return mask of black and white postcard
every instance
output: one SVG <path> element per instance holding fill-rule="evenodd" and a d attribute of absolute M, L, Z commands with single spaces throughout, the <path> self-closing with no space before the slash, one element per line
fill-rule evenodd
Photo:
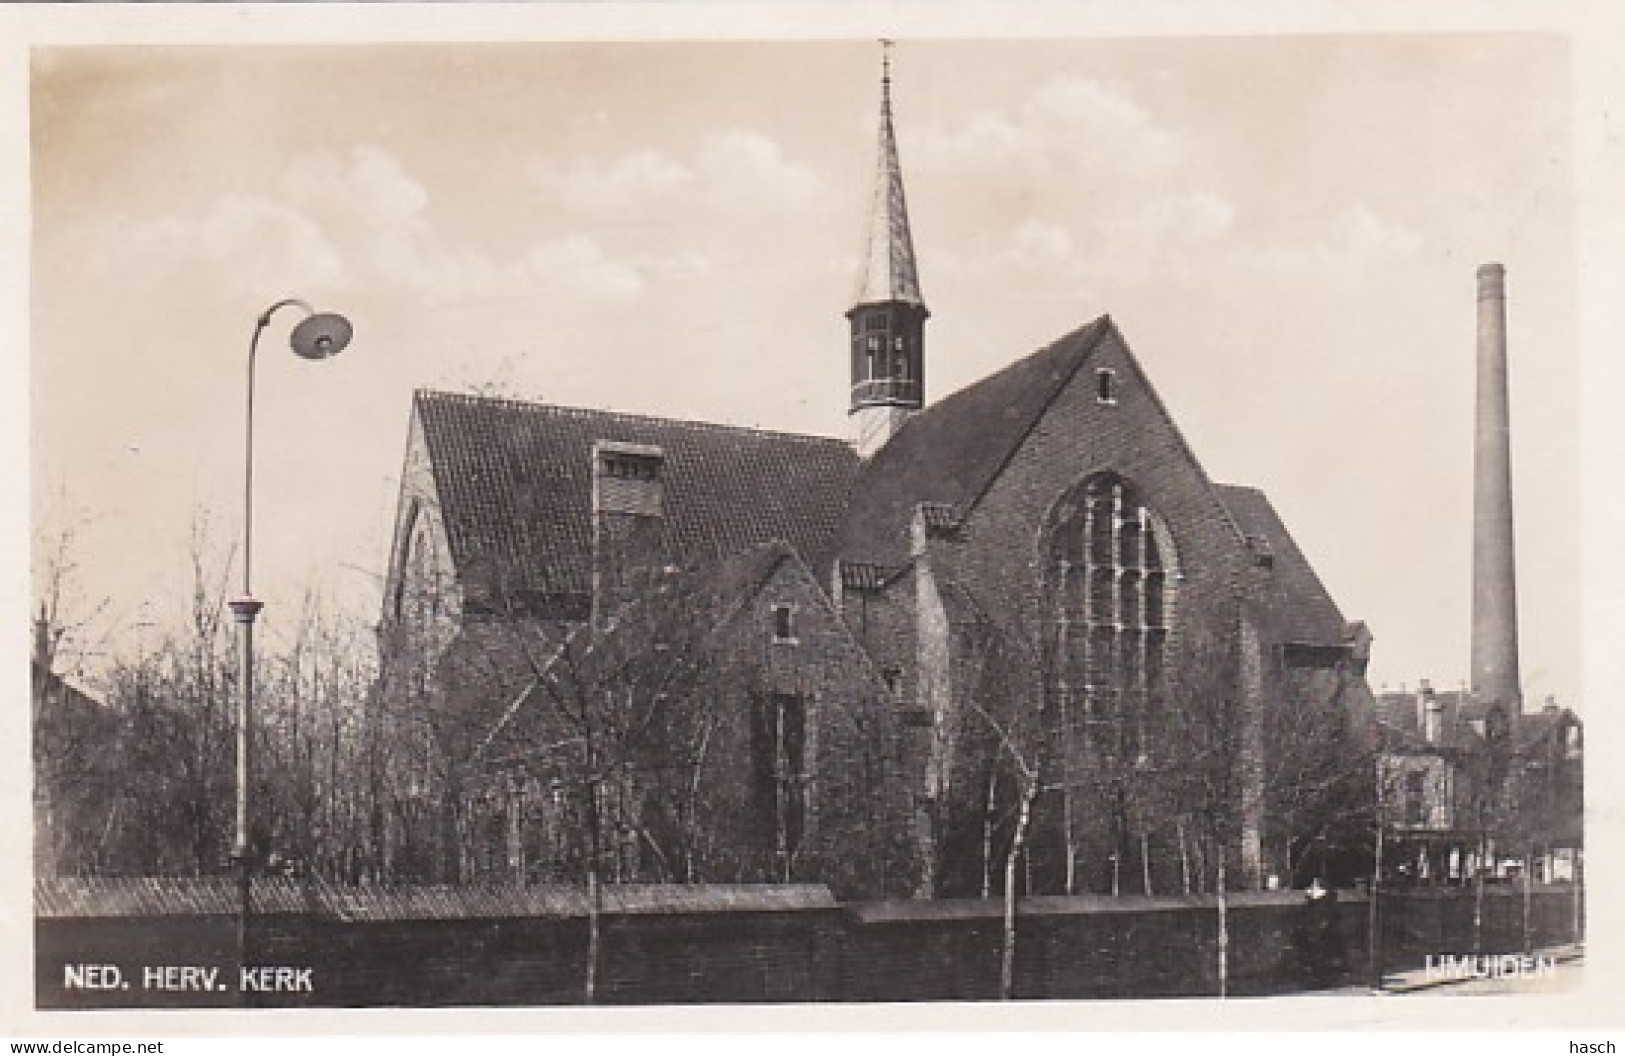
<path fill-rule="evenodd" d="M 880 8 L 726 5 L 139 5 L 7 11 L 10 283 L 19 324 L 3 363 L 17 481 L 7 806 L 16 820 L 7 976 L 33 1032 L 250 1032 L 304 1023 L 368 1032 L 381 1008 L 447 1029 L 524 1009 L 529 1030 L 663 1013 L 814 1030 L 838 1014 L 908 1027 L 1020 1006 L 1055 1029 L 1152 1026 L 1287 1028 L 1602 1024 L 1608 1014 L 1609 781 L 1619 505 L 1606 439 L 1616 416 L 1619 116 L 1608 110 L 1617 28 L 1582 4 L 1283 18 L 1284 10 L 1163 17 L 1044 5 Z"/>

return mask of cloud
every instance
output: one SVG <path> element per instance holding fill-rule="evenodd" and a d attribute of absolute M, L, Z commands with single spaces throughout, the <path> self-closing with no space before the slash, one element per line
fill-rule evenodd
<path fill-rule="evenodd" d="M 504 280 L 504 265 L 442 237 L 429 221 L 429 192 L 394 156 L 372 145 L 359 145 L 344 153 L 326 152 L 295 159 L 283 177 L 282 188 L 288 200 L 311 215 L 340 238 L 365 275 L 425 298 L 444 300 L 484 293 Z"/>
<path fill-rule="evenodd" d="M 1249 267 L 1260 280 L 1278 281 L 1310 269 L 1352 275 L 1415 255 L 1422 246 L 1421 235 L 1359 201 L 1272 239 L 1253 236 L 1235 200 L 1205 173 L 1194 136 L 1162 120 L 1121 86 L 1070 74 L 1051 79 L 1005 107 L 978 111 L 952 124 L 921 125 L 913 135 L 900 128 L 920 204 L 934 204 L 937 225 L 951 228 L 950 243 L 963 247 L 949 265 L 972 277 L 1011 268 L 1054 273 L 1064 284 L 1096 290 L 1102 282 L 1135 284 L 1187 280 L 1210 268 Z"/>
<path fill-rule="evenodd" d="M 937 169 L 987 175 L 1006 174 L 1027 180 L 1064 177 L 1103 186 L 1119 180 L 1160 181 L 1177 174 L 1187 157 L 1187 149 L 1178 133 L 1161 125 L 1123 89 L 1073 75 L 1051 79 L 1005 110 L 979 110 L 954 126 L 925 124 L 904 135 L 911 163 L 926 171 Z"/>
<path fill-rule="evenodd" d="M 431 221 L 429 191 L 395 157 L 377 147 L 359 146 L 347 152 L 324 152 L 295 159 L 281 179 L 276 196 L 227 195 L 195 213 L 125 221 L 123 242 L 136 258 L 169 271 L 205 267 L 233 283 L 254 291 L 295 285 L 306 291 L 373 286 L 404 291 L 430 302 L 523 297 L 556 304 L 587 302 L 624 303 L 641 293 L 645 285 L 636 261 L 615 259 L 603 243 L 582 234 L 537 241 L 510 257 L 497 257 L 440 232 Z M 619 168 L 618 187 L 662 182 L 662 167 L 650 156 Z"/>
<path fill-rule="evenodd" d="M 295 159 L 282 180 L 285 192 L 292 202 L 325 214 L 349 217 L 370 229 L 394 228 L 421 223 L 430 197 L 423 185 L 409 174 L 395 157 L 376 147 L 365 145 L 354 147 L 347 156 L 327 152 Z"/>
<path fill-rule="evenodd" d="M 1323 229 L 1306 240 L 1264 242 L 1238 247 L 1235 252 L 1236 261 L 1270 275 L 1285 276 L 1308 272 L 1330 276 L 1343 275 L 1417 256 L 1424 244 L 1420 233 L 1380 215 L 1362 201 L 1334 215 Z"/>
<path fill-rule="evenodd" d="M 638 270 L 627 263 L 611 257 L 598 242 L 586 237 L 576 236 L 535 245 L 524 260 L 530 281 L 523 284 L 542 287 L 558 294 L 601 302 L 625 302 L 637 298 L 645 284 Z"/>
<path fill-rule="evenodd" d="M 730 217 L 801 211 L 817 203 L 824 191 L 824 182 L 813 169 L 789 157 L 776 139 L 752 130 L 734 129 L 707 134 L 679 156 L 644 148 L 612 159 L 582 159 L 562 167 L 545 160 L 532 163 L 528 170 L 541 189 L 570 209 L 621 222 L 648 216 L 689 218 L 714 223 Z"/>
<path fill-rule="evenodd" d="M 1192 255 L 1205 249 L 1232 229 L 1236 214 L 1235 207 L 1225 198 L 1208 190 L 1172 191 L 1151 197 L 1100 223 L 1099 255 L 1121 274 L 1141 279 L 1173 271 L 1185 276 L 1194 266 Z"/>
<path fill-rule="evenodd" d="M 279 202 L 252 195 L 228 195 L 200 214 L 139 220 L 125 218 L 116 222 L 124 260 L 139 262 L 148 271 L 203 268 L 214 274 L 232 276 L 238 284 L 258 289 L 284 286 L 291 275 L 309 279 L 310 283 L 339 286 L 349 274 L 341 247 L 313 219 Z M 114 259 L 98 254 L 93 258 L 108 266 L 119 266 Z"/>
<path fill-rule="evenodd" d="M 1073 133 L 1075 138 L 1062 138 L 1056 146 L 1063 149 L 1088 151 L 1104 162 L 1108 154 L 1111 162 L 1140 179 L 1163 179 L 1175 173 L 1185 162 L 1186 150 L 1180 137 L 1171 130 L 1158 125 L 1147 111 L 1125 93 L 1096 81 L 1073 77 L 1055 79 L 1036 90 L 1022 106 L 1023 127 L 1047 133 Z"/>
<path fill-rule="evenodd" d="M 620 217 L 646 206 L 658 206 L 696 179 L 691 168 L 657 151 L 641 149 L 612 160 L 580 159 L 560 169 L 546 161 L 533 162 L 528 168 L 530 176 L 547 193 L 573 209 Z"/>
<path fill-rule="evenodd" d="M 1065 228 L 1030 219 L 1018 227 L 1011 237 L 1008 258 L 1011 264 L 1038 269 L 1047 269 L 1072 261 L 1076 251 L 1072 237 Z"/>
<path fill-rule="evenodd" d="M 1334 223 L 1333 241 L 1342 254 L 1360 260 L 1380 260 L 1413 256 L 1421 249 L 1422 239 L 1419 233 L 1380 216 L 1362 202 L 1336 216 Z"/>
<path fill-rule="evenodd" d="M 925 125 L 901 144 L 922 175 L 915 182 L 923 206 L 940 195 L 939 220 L 957 228 L 953 241 L 968 247 L 958 265 L 970 272 L 1009 267 L 1059 272 L 1068 286 L 1094 288 L 1102 275 L 1132 282 L 1192 268 L 1192 257 L 1232 230 L 1238 211 L 1226 196 L 1202 182 L 1185 133 L 1161 122 L 1122 87 L 1084 77 L 1067 74 L 1050 79 L 1002 109 L 983 109 L 954 124 Z"/>
<path fill-rule="evenodd" d="M 814 204 L 824 190 L 823 182 L 812 169 L 788 158 L 779 144 L 767 136 L 751 131 L 731 130 L 708 135 L 699 148 L 696 164 L 706 199 L 714 209 L 758 213 L 802 210 Z"/>

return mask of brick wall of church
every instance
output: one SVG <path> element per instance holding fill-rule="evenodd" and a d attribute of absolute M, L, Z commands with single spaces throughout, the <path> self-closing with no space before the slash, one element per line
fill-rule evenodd
<path fill-rule="evenodd" d="M 954 556 L 955 575 L 1003 626 L 1032 640 L 1050 618 L 1040 584 L 1049 573 L 1047 532 L 1053 506 L 1066 492 L 1094 473 L 1110 471 L 1125 478 L 1170 531 L 1176 553 L 1162 557 L 1178 568 L 1169 608 L 1174 614 L 1168 657 L 1174 665 L 1194 626 L 1203 626 L 1217 640 L 1242 646 L 1237 636 L 1239 603 L 1248 592 L 1251 572 L 1237 527 L 1118 338 L 1104 341 L 1053 403 L 975 508 L 968 512 Z M 1250 834 L 1236 864 L 1245 868 L 1230 881 L 1249 887 L 1260 882 L 1257 845 L 1259 793 L 1255 787 L 1243 798 L 1250 815 L 1244 827 Z M 1097 860 L 1109 852 L 1102 810 L 1091 809 L 1080 824 L 1095 826 L 1094 844 L 1085 856 Z M 1114 370 L 1115 403 L 1098 402 L 1095 371 Z M 1260 721 L 1264 687 L 1255 682 L 1244 707 L 1250 725 Z M 1110 873 L 1080 863 L 1081 883 L 1100 885 Z M 1260 770 L 1255 756 L 1244 761 L 1244 774 L 1255 784 Z M 1256 729 L 1243 742 L 1256 748 Z M 1253 657 L 1252 671 L 1258 672 L 1262 657 Z"/>
<path fill-rule="evenodd" d="M 915 605 L 916 587 L 913 569 L 900 573 L 880 591 L 844 590 L 840 605 L 842 616 L 852 634 L 861 643 L 883 675 L 894 681 L 893 697 L 900 702 L 912 702 L 918 699 L 917 685 Z"/>
<path fill-rule="evenodd" d="M 677 720 L 659 748 L 665 753 L 643 794 L 645 825 L 668 860 L 650 851 L 651 840 L 637 840 L 607 858 L 610 879 L 626 882 L 822 882 L 848 898 L 907 894 L 915 881 L 902 725 L 877 668 L 865 656 L 803 564 L 786 557 L 716 630 L 684 642 L 684 648 L 699 649 L 700 672 L 677 708 L 692 717 Z M 476 875 L 513 880 L 521 856 L 509 843 L 522 839 L 524 870 L 532 881 L 579 882 L 579 808 L 562 816 L 546 795 L 527 796 L 516 828 L 504 790 L 513 772 L 496 767 L 473 800 L 485 804 L 486 819 L 470 826 Z M 546 693 L 533 694 L 524 740 L 532 745 L 564 741 L 573 731 L 552 715 Z M 783 728 L 788 781 L 797 791 L 785 792 L 763 739 Z M 533 765 L 542 786 L 564 780 L 567 794 L 580 782 L 566 770 L 548 771 L 540 760 Z M 475 695 L 514 699 L 523 688 L 526 668 L 509 665 L 519 678 L 499 694 L 482 682 Z M 794 711 L 794 720 L 766 719 Z M 785 825 L 787 843 L 779 842 L 779 825 Z"/>
<path fill-rule="evenodd" d="M 1012 626 L 1034 626 L 1042 615 L 1037 583 L 1043 560 L 1041 539 L 1051 507 L 1067 489 L 1097 471 L 1116 471 L 1138 488 L 1146 504 L 1168 523 L 1176 545 L 1180 576 L 1177 601 L 1182 619 L 1217 620 L 1232 601 L 1244 567 L 1240 539 L 1229 516 L 1137 368 L 1115 337 L 1104 341 L 1052 405 L 966 521 L 959 575 L 972 592 Z M 1094 371 L 1103 368 L 1116 371 L 1116 403 L 1110 406 L 1096 402 Z"/>
<path fill-rule="evenodd" d="M 803 870 L 794 878 L 826 882 L 838 891 L 901 894 L 912 890 L 915 874 L 909 832 L 912 791 L 906 777 L 911 768 L 907 726 L 886 686 L 880 666 L 863 651 L 802 564 L 785 560 L 752 599 L 748 609 L 729 631 L 731 642 L 720 647 L 736 656 L 765 650 L 767 681 L 774 691 L 797 695 L 808 702 L 809 812 Z M 794 614 L 794 643 L 773 642 L 774 607 L 789 604 Z"/>

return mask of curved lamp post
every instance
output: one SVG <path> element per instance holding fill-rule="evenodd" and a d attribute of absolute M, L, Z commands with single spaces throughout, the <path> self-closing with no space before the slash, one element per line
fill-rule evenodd
<path fill-rule="evenodd" d="M 295 355 L 315 361 L 336 355 L 347 346 L 354 332 L 349 321 L 340 315 L 316 312 L 304 301 L 289 298 L 274 303 L 258 317 L 249 348 L 246 397 L 242 595 L 228 602 L 238 628 L 239 690 L 237 717 L 235 831 L 232 855 L 237 877 L 239 909 L 238 946 L 240 968 L 247 965 L 250 894 L 253 867 L 251 837 L 252 720 L 254 705 L 253 623 L 264 604 L 253 597 L 251 587 L 253 511 L 253 419 L 255 366 L 259 339 L 276 312 L 287 307 L 298 308 L 305 316 L 290 333 L 290 346 Z"/>

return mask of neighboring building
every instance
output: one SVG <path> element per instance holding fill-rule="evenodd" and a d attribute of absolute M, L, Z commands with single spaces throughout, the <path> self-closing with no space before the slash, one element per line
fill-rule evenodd
<path fill-rule="evenodd" d="M 1424 681 L 1415 691 L 1383 692 L 1377 700 L 1382 750 L 1386 878 L 1393 883 L 1429 885 L 1468 883 L 1482 870 L 1487 877 L 1504 879 L 1527 862 L 1534 878 L 1545 882 L 1575 880 L 1583 844 L 1582 810 L 1583 724 L 1573 711 L 1549 702 L 1541 712 L 1520 715 L 1514 731 L 1496 732 L 1497 710 L 1475 700 L 1469 691 L 1438 691 Z"/>
<path fill-rule="evenodd" d="M 1387 847 L 1384 854 L 1387 876 L 1401 883 L 1435 884 L 1464 882 L 1472 876 L 1478 860 L 1485 805 L 1479 798 L 1485 774 L 1480 767 L 1488 761 L 1484 709 L 1472 706 L 1465 692 L 1437 691 L 1424 681 L 1415 692 L 1400 691 L 1378 695 L 1378 712 L 1382 751 L 1379 771 Z"/>
<path fill-rule="evenodd" d="M 443 880 L 490 874 L 549 875 L 575 868 L 564 832 L 584 818 L 568 773 L 584 773 L 582 723 L 566 738 L 556 720 L 587 656 L 622 655 L 619 675 L 602 669 L 586 684 L 622 686 L 677 623 L 707 633 L 682 639 L 701 662 L 682 695 L 727 733 L 708 743 L 707 793 L 719 806 L 700 833 L 714 851 L 704 875 L 686 874 L 654 831 L 677 811 L 660 781 L 616 790 L 622 834 L 594 834 L 601 869 L 625 879 L 830 879 L 852 894 L 892 889 L 906 858 L 909 890 L 926 895 L 982 892 L 1003 882 L 993 865 L 1012 841 L 1023 768 L 1043 766 L 1020 882 L 1033 891 L 1176 889 L 1226 855 L 1234 886 L 1290 875 L 1288 858 L 1337 808 L 1286 780 L 1289 730 L 1334 745 L 1371 703 L 1363 678 L 1371 635 L 1345 620 L 1263 493 L 1209 479 L 1110 317 L 1101 317 L 962 391 L 926 401 L 926 318 L 892 123 L 889 76 L 883 83 L 878 183 L 851 321 L 851 441 L 425 391 L 414 399 L 382 631 L 387 666 L 377 703 L 378 742 L 402 805 L 384 842 Z M 1190 778 L 1198 745 L 1173 733 L 1191 710 L 1226 706 L 1222 737 L 1232 833 L 1211 847 L 1151 793 Z M 698 767 L 696 753 L 679 737 L 671 760 L 642 759 L 639 773 Z M 785 810 L 798 840 L 824 841 L 785 869 Z M 881 856 L 863 876 L 838 874 L 841 858 Z M 1369 757 L 1349 761 L 1369 789 Z"/>
<path fill-rule="evenodd" d="M 1546 882 L 1579 882 L 1582 877 L 1584 842 L 1584 726 L 1577 713 L 1548 699 L 1540 712 L 1522 715 L 1519 730 L 1514 798 L 1522 822 L 1519 827 L 1523 842 L 1519 856 L 1528 860 L 1532 878 Z"/>

